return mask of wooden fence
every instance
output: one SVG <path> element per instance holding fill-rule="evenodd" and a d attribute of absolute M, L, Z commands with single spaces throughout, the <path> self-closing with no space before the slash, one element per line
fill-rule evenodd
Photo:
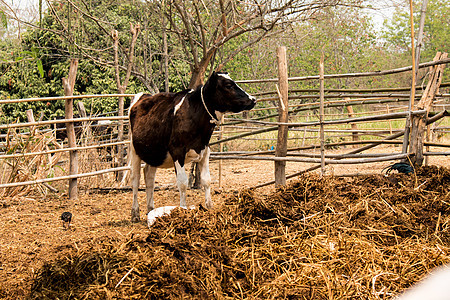
<path fill-rule="evenodd" d="M 450 155 L 447 151 L 432 152 L 425 149 L 430 146 L 449 148 L 450 144 L 430 142 L 425 134 L 448 134 L 450 126 L 429 127 L 449 114 L 450 94 L 438 91 L 449 87 L 450 83 L 440 83 L 443 67 L 450 62 L 445 54 L 440 54 L 434 61 L 420 64 L 418 68 L 429 68 L 428 84 L 425 89 L 418 85 L 414 99 L 418 103 L 409 109 L 411 101 L 409 88 L 357 89 L 325 89 L 325 84 L 328 79 L 382 76 L 412 71 L 412 66 L 390 70 L 362 73 L 325 75 L 321 62 L 318 76 L 287 77 L 286 49 L 280 48 L 277 53 L 279 69 L 277 78 L 238 81 L 237 83 L 262 90 L 254 94 L 258 99 L 258 105 L 251 112 L 227 115 L 214 134 L 211 145 L 215 151 L 211 153 L 211 160 L 256 160 L 275 161 L 275 180 L 259 185 L 263 186 L 274 183 L 284 185 L 287 179 L 309 171 L 321 168 L 323 174 L 327 164 L 356 164 L 408 159 L 420 165 L 426 156 Z M 103 97 L 134 97 L 132 94 L 98 95 L 72 95 L 76 71 L 76 63 L 72 62 L 68 79 L 63 81 L 65 96 L 57 97 L 0 100 L 0 105 L 20 102 L 65 100 L 66 118 L 59 120 L 35 121 L 33 112 L 28 113 L 28 123 L 0 124 L 1 138 L 4 151 L 0 155 L 0 189 L 4 191 L 34 185 L 41 186 L 45 189 L 55 190 L 48 183 L 61 180 L 69 180 L 68 194 L 71 199 L 77 196 L 77 179 L 128 170 L 124 157 L 117 158 L 109 167 L 85 172 L 78 172 L 78 153 L 109 147 L 123 147 L 128 144 L 126 111 L 103 117 L 89 116 L 83 112 L 83 107 L 78 107 L 81 117 L 73 118 L 73 100 Z M 57 166 L 62 153 L 69 153 L 68 170 L 63 175 L 38 177 L 46 172 L 34 171 L 33 176 L 23 177 L 16 161 L 27 159 L 34 160 L 38 157 L 46 157 L 47 169 L 51 170 Z M 74 122 L 80 122 L 84 132 L 90 131 L 89 124 L 107 121 L 116 128 L 116 138 L 105 141 L 97 137 L 84 142 L 76 138 Z M 247 144 L 255 140 L 273 146 L 268 149 L 239 150 L 223 152 L 224 147 L 236 141 L 243 141 Z M 397 153 L 362 153 L 367 150 L 383 144 L 405 144 L 405 140 L 410 147 Z M 309 168 L 286 176 L 285 167 L 287 161 L 316 164 Z M 55 124 L 66 123 L 68 143 L 64 146 L 54 138 Z M 313 81 L 319 85 L 319 89 L 289 89 L 289 84 L 300 81 Z M 362 129 L 360 124 L 380 121 L 387 122 L 386 129 Z M 326 148 L 348 146 L 358 147 L 344 154 L 328 154 Z M 391 123 L 398 120 L 407 124 L 406 119 L 410 120 L 411 128 L 394 128 Z M 42 147 L 34 150 L 29 146 L 31 139 L 38 140 L 38 136 L 42 137 Z M 405 132 L 411 132 L 407 139 L 401 140 Z M 263 91 L 263 85 L 273 88 Z M 221 170 L 219 170 L 219 183 L 221 180 Z M 350 128 L 345 127 L 341 124 L 349 124 Z M 320 152 L 310 152 L 318 148 Z M 277 130 L 275 135 L 269 134 Z"/>

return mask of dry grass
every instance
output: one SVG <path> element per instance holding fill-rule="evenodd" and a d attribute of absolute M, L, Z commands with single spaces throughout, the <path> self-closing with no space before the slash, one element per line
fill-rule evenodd
<path fill-rule="evenodd" d="M 59 153 L 17 157 L 9 159 L 4 159 L 0 160 L 0 184 L 30 181 L 47 178 L 51 178 L 68 175 L 69 165 L 69 156 L 68 152 L 57 152 Z M 50 150 L 63 148 L 62 142 L 56 139 L 54 132 L 50 131 L 44 133 L 39 131 L 31 130 L 31 135 L 29 132 L 23 133 L 16 130 L 11 130 L 6 138 L 6 145 L 4 152 L 8 154 L 15 154 L 40 153 Z M 91 149 L 82 151 L 78 151 L 78 173 L 89 172 L 112 168 L 115 162 L 109 156 L 114 157 L 114 153 L 110 153 L 105 148 Z M 67 190 L 67 181 L 55 181 L 55 182 L 33 185 L 13 187 L 0 190 L 0 197 L 26 196 L 32 194 L 44 196 L 48 195 L 48 192 L 63 191 Z M 113 172 L 93 177 L 79 179 L 80 185 L 85 187 L 112 186 L 115 184 L 115 178 Z M 96 144 L 96 138 L 89 132 L 83 132 L 79 139 L 83 145 L 88 141 L 92 144 Z"/>
<path fill-rule="evenodd" d="M 43 178 L 54 177 L 55 173 L 55 167 L 61 158 L 62 153 L 57 153 L 53 155 L 43 155 L 25 156 L 11 159 L 1 160 L 0 171 L 1 169 L 0 183 L 11 183 L 29 181 Z M 24 134 L 14 130 L 9 131 L 6 140 L 7 142 L 4 150 L 6 154 L 23 153 L 32 153 L 45 151 L 51 148 L 60 148 L 62 147 L 51 132 L 43 133 L 32 129 L 30 134 Z M 0 196 L 4 197 L 9 196 L 26 195 L 32 192 L 43 195 L 47 195 L 49 187 L 47 183 L 43 185 L 29 186 L 19 186 L 0 190 Z"/>
<path fill-rule="evenodd" d="M 36 272 L 30 297 L 34 299 L 50 298 L 101 299 L 113 298 L 132 299 L 216 298 L 221 299 L 273 299 L 277 298 L 306 299 L 389 299 L 420 279 L 432 268 L 450 262 L 449 234 L 450 210 L 450 169 L 424 166 L 412 176 L 400 175 L 369 175 L 352 178 L 303 176 L 287 187 L 267 196 L 261 195 L 252 190 L 243 190 L 226 199 L 222 207 L 212 212 L 201 209 L 191 211 L 175 210 L 171 216 L 158 219 L 147 238 L 130 238 L 126 242 L 105 237 L 101 242 L 87 242 L 83 248 L 73 249 L 64 255 L 46 264 Z"/>

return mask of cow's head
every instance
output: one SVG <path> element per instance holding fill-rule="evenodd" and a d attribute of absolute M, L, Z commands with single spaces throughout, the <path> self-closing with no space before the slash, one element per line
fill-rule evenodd
<path fill-rule="evenodd" d="M 222 112 L 232 112 L 236 113 L 245 110 L 250 110 L 256 105 L 256 98 L 250 95 L 243 90 L 231 79 L 227 73 L 217 72 L 213 72 L 209 79 L 207 81 L 204 86 L 204 97 L 209 106 L 215 110 Z"/>

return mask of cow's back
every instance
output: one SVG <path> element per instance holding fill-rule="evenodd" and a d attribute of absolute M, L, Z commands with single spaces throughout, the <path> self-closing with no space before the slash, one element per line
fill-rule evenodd
<path fill-rule="evenodd" d="M 132 106 L 130 110 L 130 126 L 132 134 L 132 140 L 135 150 L 139 157 L 147 163 L 153 166 L 160 166 L 164 161 L 168 151 L 168 146 L 170 139 L 173 122 L 173 116 L 174 104 L 178 94 L 170 93 L 160 93 L 153 95 L 144 94 Z"/>

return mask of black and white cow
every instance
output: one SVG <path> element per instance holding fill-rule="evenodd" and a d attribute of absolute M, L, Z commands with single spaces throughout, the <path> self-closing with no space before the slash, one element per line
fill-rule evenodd
<path fill-rule="evenodd" d="M 245 92 L 225 73 L 214 72 L 203 86 L 199 86 L 194 90 L 187 90 L 177 93 L 159 93 L 154 95 L 140 94 L 136 95 L 130 107 L 129 115 L 131 131 L 130 153 L 131 157 L 131 176 L 133 195 L 133 201 L 131 213 L 131 220 L 135 222 L 139 221 L 139 205 L 137 195 L 140 178 L 140 169 L 141 159 L 145 162 L 144 173 L 147 197 L 147 213 L 154 209 L 153 195 L 156 169 L 174 167 L 180 196 L 180 207 L 186 207 L 186 192 L 188 185 L 188 179 L 184 165 L 192 161 L 199 163 L 201 183 L 205 190 L 205 200 L 207 209 L 212 207 L 210 188 L 209 156 L 210 150 L 208 145 L 215 126 L 224 112 L 238 112 L 251 109 L 256 105 L 256 99 Z"/>

